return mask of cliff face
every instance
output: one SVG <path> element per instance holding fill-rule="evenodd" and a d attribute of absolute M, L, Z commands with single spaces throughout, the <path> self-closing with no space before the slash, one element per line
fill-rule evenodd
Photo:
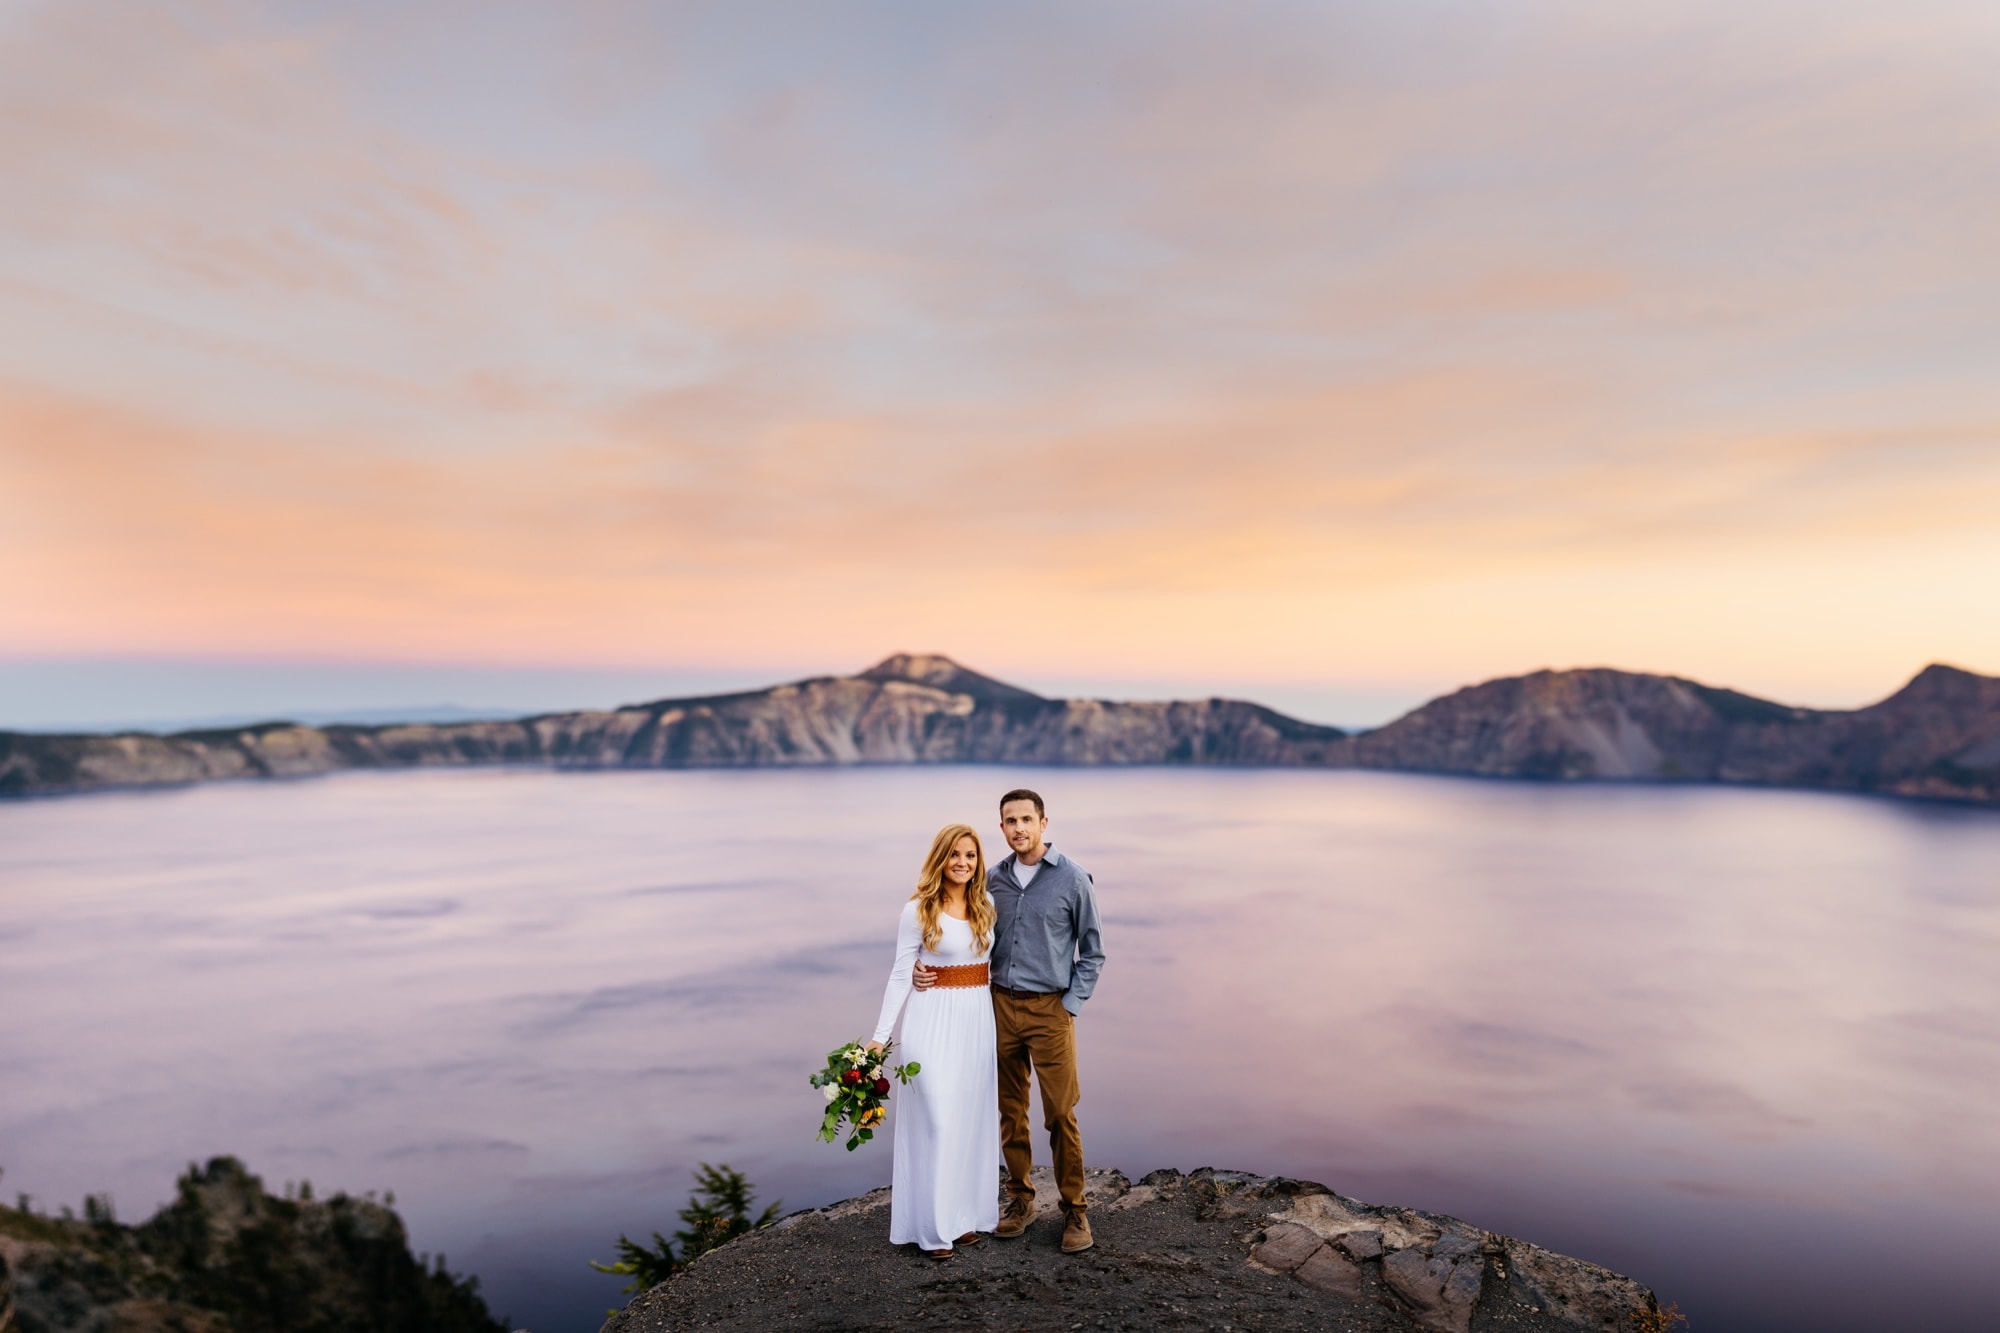
<path fill-rule="evenodd" d="M 533 763 L 569 768 L 732 767 L 914 762 L 1002 762 L 1068 764 L 1295 764 L 1336 762 L 1345 733 L 1296 721 L 1252 703 L 1228 700 L 1140 704 L 1048 699 L 986 678 L 939 657 L 897 656 L 856 677 L 816 679 L 733 695 L 662 701 L 612 710 L 463 724 L 312 728 L 279 723 L 237 730 L 170 735 L 40 736 L 0 733 L 0 794 L 26 795 L 235 777 L 300 775 L 360 767 Z"/>
<path fill-rule="evenodd" d="M 1354 737 L 1235 699 L 1144 703 L 1049 699 L 977 674 L 941 657 L 898 655 L 857 676 L 820 678 L 749 692 L 492 722 L 316 728 L 285 724 L 171 735 L 43 736 L 0 733 L 0 795 L 22 796 L 242 777 L 303 775 L 348 768 L 515 763 L 593 769 L 974 762 L 1067 765 L 1170 764 L 1356 767 L 1531 778 L 1688 780 L 1814 787 L 2000 803 L 2000 679 L 1934 665 L 1882 703 L 1851 712 L 1797 709 L 1683 679 L 1602 669 L 1539 672 L 1473 686 L 1427 704 L 1379 730 Z"/>
<path fill-rule="evenodd" d="M 889 1189 L 796 1215 L 705 1254 L 610 1318 L 603 1333 L 666 1333 L 680 1329 L 839 1330 L 941 1326 L 998 1330 L 1079 1328 L 1253 1328 L 1278 1331 L 1368 1330 L 1372 1333 L 1572 1333 L 1669 1327 L 1651 1291 L 1629 1278 L 1448 1216 L 1358 1202 L 1312 1182 L 1213 1170 L 1152 1172 L 1134 1186 L 1118 1171 L 1095 1169 L 1087 1174 L 1095 1248 L 1069 1257 L 1058 1252 L 1062 1225 L 1053 1184 L 1040 1173 L 1036 1220 L 1019 1240 L 982 1239 L 941 1264 L 887 1242 Z"/>

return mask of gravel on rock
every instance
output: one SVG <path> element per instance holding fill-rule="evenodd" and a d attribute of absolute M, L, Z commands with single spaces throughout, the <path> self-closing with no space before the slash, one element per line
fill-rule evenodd
<path fill-rule="evenodd" d="M 1440 1311 L 1419 1308 L 1390 1288 L 1379 1263 L 1353 1261 L 1291 1223 L 1274 1220 L 1301 1190 L 1331 1195 L 1323 1186 L 1231 1172 L 1154 1172 L 1135 1187 L 1118 1171 L 1090 1171 L 1094 1249 L 1070 1257 L 1059 1252 L 1062 1224 L 1052 1189 L 1044 1180 L 1036 1221 L 1018 1240 L 982 1239 L 941 1262 L 887 1241 L 888 1189 L 791 1217 L 708 1253 L 612 1316 L 602 1333 L 666 1333 L 670 1330 L 864 1330 L 929 1327 L 992 1330 L 1178 1329 L 1304 1331 L 1430 1330 L 1439 1328 Z M 1488 1264 L 1487 1290 L 1465 1328 L 1560 1333 L 1613 1325 L 1608 1320 L 1571 1318 L 1516 1300 L 1502 1260 Z M 1276 1268 L 1253 1259 L 1253 1250 L 1279 1262 Z M 1334 1281 L 1319 1270 L 1339 1269 Z"/>

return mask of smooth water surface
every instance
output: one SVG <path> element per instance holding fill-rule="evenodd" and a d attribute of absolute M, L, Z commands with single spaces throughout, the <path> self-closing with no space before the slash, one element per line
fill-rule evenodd
<path fill-rule="evenodd" d="M 868 1032 L 891 956 L 894 919 L 931 832 L 954 819 L 989 827 L 999 791 L 1025 781 L 1050 798 L 1053 840 L 1097 875 L 1110 961 L 1080 1024 L 1086 1154 L 1130 1172 L 1208 1164 L 1315 1178 L 1357 1197 L 1447 1211 L 1638 1276 L 1688 1312 L 1693 1330 L 1983 1328 L 2000 1302 L 2000 917 L 2000 814 L 1823 795 L 1705 788 L 1534 785 L 1350 773 L 1187 770 L 1015 770 L 946 767 L 689 773 L 403 772 L 10 804 L 0 814 L 0 1168 L 47 1206 L 109 1189 L 128 1220 L 151 1211 L 188 1159 L 234 1152 L 272 1184 L 309 1177 L 320 1191 L 394 1188 L 418 1245 L 480 1275 L 496 1309 L 541 1333 L 595 1329 L 619 1284 L 584 1267 L 622 1232 L 671 1231 L 696 1161 L 729 1161 L 789 1207 L 822 1203 L 887 1181 L 886 1144 L 851 1155 L 811 1139 L 820 1104 L 805 1077 L 831 1045 Z"/>

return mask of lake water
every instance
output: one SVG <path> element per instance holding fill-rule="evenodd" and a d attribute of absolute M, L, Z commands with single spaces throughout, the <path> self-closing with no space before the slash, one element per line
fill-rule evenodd
<path fill-rule="evenodd" d="M 367 774 L 0 805 L 0 1168 L 47 1207 L 109 1189 L 128 1220 L 150 1213 L 188 1159 L 234 1152 L 273 1185 L 309 1177 L 320 1192 L 393 1188 L 418 1245 L 480 1275 L 496 1309 L 541 1333 L 594 1330 L 619 1283 L 585 1269 L 622 1232 L 672 1231 L 696 1161 L 729 1161 L 789 1207 L 823 1203 L 887 1181 L 886 1144 L 851 1155 L 811 1138 L 821 1104 L 804 1079 L 827 1049 L 872 1025 L 901 901 L 934 828 L 957 819 L 988 827 L 998 791 L 1025 781 L 1051 800 L 1051 839 L 1097 875 L 1110 963 L 1080 1025 L 1086 1155 L 1129 1172 L 1206 1164 L 1315 1178 L 1361 1198 L 1446 1211 L 1640 1277 L 1688 1312 L 1694 1332 L 1994 1328 L 2000 1283 L 2000 813 L 1811 794 L 1704 788 L 1533 785 L 1359 773 L 943 768 L 564 774 L 516 770 Z"/>

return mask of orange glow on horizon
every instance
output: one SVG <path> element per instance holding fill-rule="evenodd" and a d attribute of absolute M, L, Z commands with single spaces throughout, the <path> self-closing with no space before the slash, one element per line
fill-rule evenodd
<path fill-rule="evenodd" d="M 0 20 L 0 558 L 0 657 L 133 656 L 853 670 L 896 648 L 942 650 L 999 677 L 1197 681 L 1248 694 L 1261 682 L 1397 682 L 1432 689 L 1553 664 L 1670 671 L 1806 704 L 1851 705 L 1882 696 L 1931 659 L 2000 672 L 2000 405 L 1993 183 L 1969 170 L 2000 125 L 2000 33 L 1953 8 L 1887 30 L 1863 8 L 1833 5 L 1804 33 L 1770 7 L 1665 15 L 1484 16 L 1482 45 L 1436 48 L 1419 18 L 1255 12 L 1224 32 L 1185 16 L 1135 29 L 1037 11 L 979 31 L 927 16 L 925 57 L 884 76 L 869 45 L 833 33 L 775 89 L 732 60 L 750 36 L 599 12 L 536 34 L 494 23 L 481 55 L 537 96 L 500 99 L 477 80 L 412 93 L 408 63 L 456 30 L 263 8 L 113 21 L 89 4 L 27 7 Z M 1729 63 L 1708 56 L 1701 24 L 1734 25 Z"/>

